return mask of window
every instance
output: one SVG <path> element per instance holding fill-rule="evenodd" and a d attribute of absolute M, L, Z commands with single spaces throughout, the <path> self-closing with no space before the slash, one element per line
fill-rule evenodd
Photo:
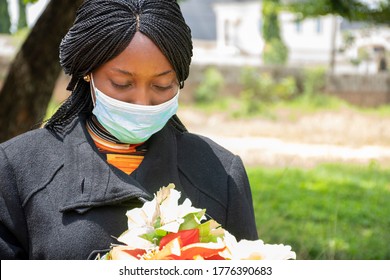
<path fill-rule="evenodd" d="M 317 20 L 316 18 L 316 30 L 317 34 L 323 33 L 322 32 L 322 21 L 319 17 Z"/>
<path fill-rule="evenodd" d="M 300 20 L 296 20 L 295 23 L 295 29 L 297 33 L 301 33 L 302 31 L 302 22 Z"/>

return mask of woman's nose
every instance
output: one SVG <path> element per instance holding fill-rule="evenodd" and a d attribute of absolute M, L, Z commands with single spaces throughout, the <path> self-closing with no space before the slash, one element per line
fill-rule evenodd
<path fill-rule="evenodd" d="M 147 89 L 142 87 L 136 89 L 134 97 L 131 102 L 131 103 L 139 105 L 152 105 L 151 95 L 149 93 Z"/>

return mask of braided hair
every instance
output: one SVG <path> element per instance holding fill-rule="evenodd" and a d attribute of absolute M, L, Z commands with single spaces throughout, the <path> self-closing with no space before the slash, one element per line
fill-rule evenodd
<path fill-rule="evenodd" d="M 185 22 L 176 0 L 86 0 L 78 10 L 74 24 L 62 40 L 60 47 L 60 63 L 65 73 L 71 75 L 71 79 L 66 89 L 72 92 L 69 97 L 46 123 L 45 127 L 54 132 L 61 133 L 65 132 L 67 126 L 76 118 L 79 113 L 89 113 L 94 109 L 90 92 L 90 84 L 82 78 L 121 53 L 129 44 L 137 31 L 143 33 L 155 43 L 171 64 L 175 71 L 181 88 L 184 86 L 184 81 L 188 78 L 192 54 L 191 30 Z"/>

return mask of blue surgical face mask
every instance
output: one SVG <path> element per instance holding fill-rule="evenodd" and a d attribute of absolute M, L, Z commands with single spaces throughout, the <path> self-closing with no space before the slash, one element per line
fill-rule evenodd
<path fill-rule="evenodd" d="M 125 102 L 109 97 L 94 86 L 93 77 L 91 80 L 95 95 L 93 114 L 96 116 L 99 122 L 106 130 L 123 143 L 134 144 L 141 143 L 149 139 L 152 135 L 161 130 L 172 116 L 177 113 L 178 105 L 179 91 L 173 98 L 162 104 L 149 106 L 150 105 L 139 105 Z"/>

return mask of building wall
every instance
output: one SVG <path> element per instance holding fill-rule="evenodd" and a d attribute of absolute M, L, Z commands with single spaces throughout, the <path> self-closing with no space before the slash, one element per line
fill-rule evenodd
<path fill-rule="evenodd" d="M 380 73 L 373 75 L 353 75 L 349 74 L 339 75 L 329 75 L 326 84 L 326 93 L 332 94 L 349 102 L 349 103 L 364 107 L 375 107 L 390 103 L 390 76 L 386 73 Z"/>
<path fill-rule="evenodd" d="M 337 17 L 331 16 L 326 16 L 313 19 L 307 19 L 301 22 L 297 22 L 293 14 L 284 12 L 280 14 L 279 18 L 281 27 L 283 40 L 289 49 L 289 53 L 290 63 L 328 63 L 331 58 L 331 53 L 333 48 L 338 49 L 341 43 L 340 21 Z"/>
<path fill-rule="evenodd" d="M 332 16 L 326 16 L 315 19 L 307 19 L 298 24 L 295 20 L 295 15 L 283 11 L 279 16 L 280 25 L 282 38 L 289 49 L 289 64 L 296 64 L 309 63 L 313 64 L 320 63 L 325 64 L 329 63 L 332 50 L 332 48 L 339 48 L 341 43 L 340 26 L 340 20 Z M 235 54 L 240 53 L 244 55 L 260 56 L 264 46 L 264 41 L 261 34 L 262 25 L 261 10 L 261 1 L 252 1 L 254 2 L 236 3 L 220 3 L 214 4 L 214 10 L 216 15 L 217 27 L 217 45 L 220 51 L 230 54 Z M 338 31 L 333 38 L 333 30 Z"/>
<path fill-rule="evenodd" d="M 235 3 L 218 3 L 214 5 L 214 10 L 216 15 L 217 35 L 217 47 L 222 51 L 234 53 L 238 53 L 240 52 L 249 55 L 260 55 L 264 46 L 264 42 L 261 36 L 260 13 L 261 6 L 259 2 Z"/>

